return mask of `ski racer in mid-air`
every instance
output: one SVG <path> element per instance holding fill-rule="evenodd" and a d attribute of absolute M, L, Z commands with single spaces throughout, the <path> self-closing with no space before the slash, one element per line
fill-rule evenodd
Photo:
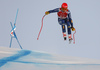
<path fill-rule="evenodd" d="M 73 26 L 73 22 L 71 17 L 71 13 L 69 9 L 68 10 L 68 6 L 67 3 L 63 3 L 61 6 L 61 8 L 57 8 L 53 10 L 46 11 L 45 14 L 46 15 L 50 14 L 51 13 L 57 12 L 58 17 L 58 21 L 62 28 L 62 30 L 63 36 L 65 41 L 67 39 L 66 35 L 67 37 L 66 33 L 66 29 L 65 25 L 67 25 L 67 28 L 69 41 L 72 41 L 71 29 L 73 31 L 75 31 L 75 28 Z"/>

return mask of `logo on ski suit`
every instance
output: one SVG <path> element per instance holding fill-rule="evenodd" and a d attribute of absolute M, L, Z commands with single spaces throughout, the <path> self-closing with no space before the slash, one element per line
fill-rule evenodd
<path fill-rule="evenodd" d="M 68 9 L 66 12 L 62 12 L 60 7 L 58 14 L 57 12 L 58 17 L 63 19 L 67 18 L 68 12 L 69 14 Z"/>

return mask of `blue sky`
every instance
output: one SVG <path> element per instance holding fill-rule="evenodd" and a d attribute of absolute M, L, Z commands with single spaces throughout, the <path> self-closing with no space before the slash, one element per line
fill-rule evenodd
<path fill-rule="evenodd" d="M 100 31 L 99 23 L 100 23 L 99 19 L 100 13 L 99 15 L 100 9 L 99 11 L 100 3 L 99 5 L 100 1 L 98 0 L 81 0 L 83 1 L 78 0 L 72 1 L 74 0 L 52 0 L 54 1 L 46 0 L 14 0 L 16 1 L 12 0 L 7 1 L 5 0 L 0 0 L 0 39 L 0 46 L 9 47 L 10 41 L 10 31 L 11 29 L 10 22 L 14 23 L 15 18 L 17 9 L 18 7 L 19 9 L 16 25 L 16 33 L 19 40 L 21 44 L 24 49 L 32 50 L 41 51 L 58 54 L 68 56 L 85 57 L 87 58 L 100 59 L 99 53 L 100 53 L 99 48 L 100 50 L 100 44 L 99 42 L 100 38 L 100 34 L 99 29 Z M 68 7 L 71 12 L 72 17 L 75 29 L 76 27 L 76 32 L 75 36 L 76 44 L 68 44 L 68 40 L 66 41 L 63 40 L 63 37 L 61 27 L 58 22 L 57 14 L 55 13 L 50 14 L 45 17 L 44 19 L 44 23 L 43 27 L 39 40 L 37 40 L 37 37 L 41 26 L 41 22 L 42 18 L 46 11 L 54 9 L 60 7 L 63 2 L 64 2 L 68 3 Z M 19 48 L 19 46 L 16 40 L 17 39 L 13 39 L 12 46 L 12 48 Z"/>

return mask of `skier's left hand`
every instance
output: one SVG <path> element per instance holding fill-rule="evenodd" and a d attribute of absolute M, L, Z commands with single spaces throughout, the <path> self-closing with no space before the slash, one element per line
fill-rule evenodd
<path fill-rule="evenodd" d="M 72 29 L 70 30 L 75 31 L 75 28 L 73 27 L 70 28 Z"/>
<path fill-rule="evenodd" d="M 45 15 L 48 15 L 49 13 L 49 11 L 47 11 L 46 10 Z"/>

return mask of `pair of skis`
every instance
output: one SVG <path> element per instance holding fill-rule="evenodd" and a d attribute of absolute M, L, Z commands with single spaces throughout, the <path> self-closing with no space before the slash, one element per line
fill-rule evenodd
<path fill-rule="evenodd" d="M 39 37 L 43 27 L 43 20 L 46 15 L 45 14 L 42 18 L 42 24 L 38 35 L 37 40 L 39 40 Z M 73 44 L 75 44 L 75 36 L 74 36 L 76 32 L 76 29 L 73 35 Z M 71 44 L 72 40 L 69 40 L 69 44 Z"/>
<path fill-rule="evenodd" d="M 10 22 L 12 29 L 10 32 L 11 39 L 10 42 L 10 46 L 9 46 L 11 49 L 12 39 L 15 38 L 16 39 L 21 49 L 22 49 L 22 46 L 20 44 L 15 32 L 16 28 L 16 22 L 19 9 L 17 9 L 17 11 L 15 19 L 14 25 L 13 27 L 12 22 Z"/>

